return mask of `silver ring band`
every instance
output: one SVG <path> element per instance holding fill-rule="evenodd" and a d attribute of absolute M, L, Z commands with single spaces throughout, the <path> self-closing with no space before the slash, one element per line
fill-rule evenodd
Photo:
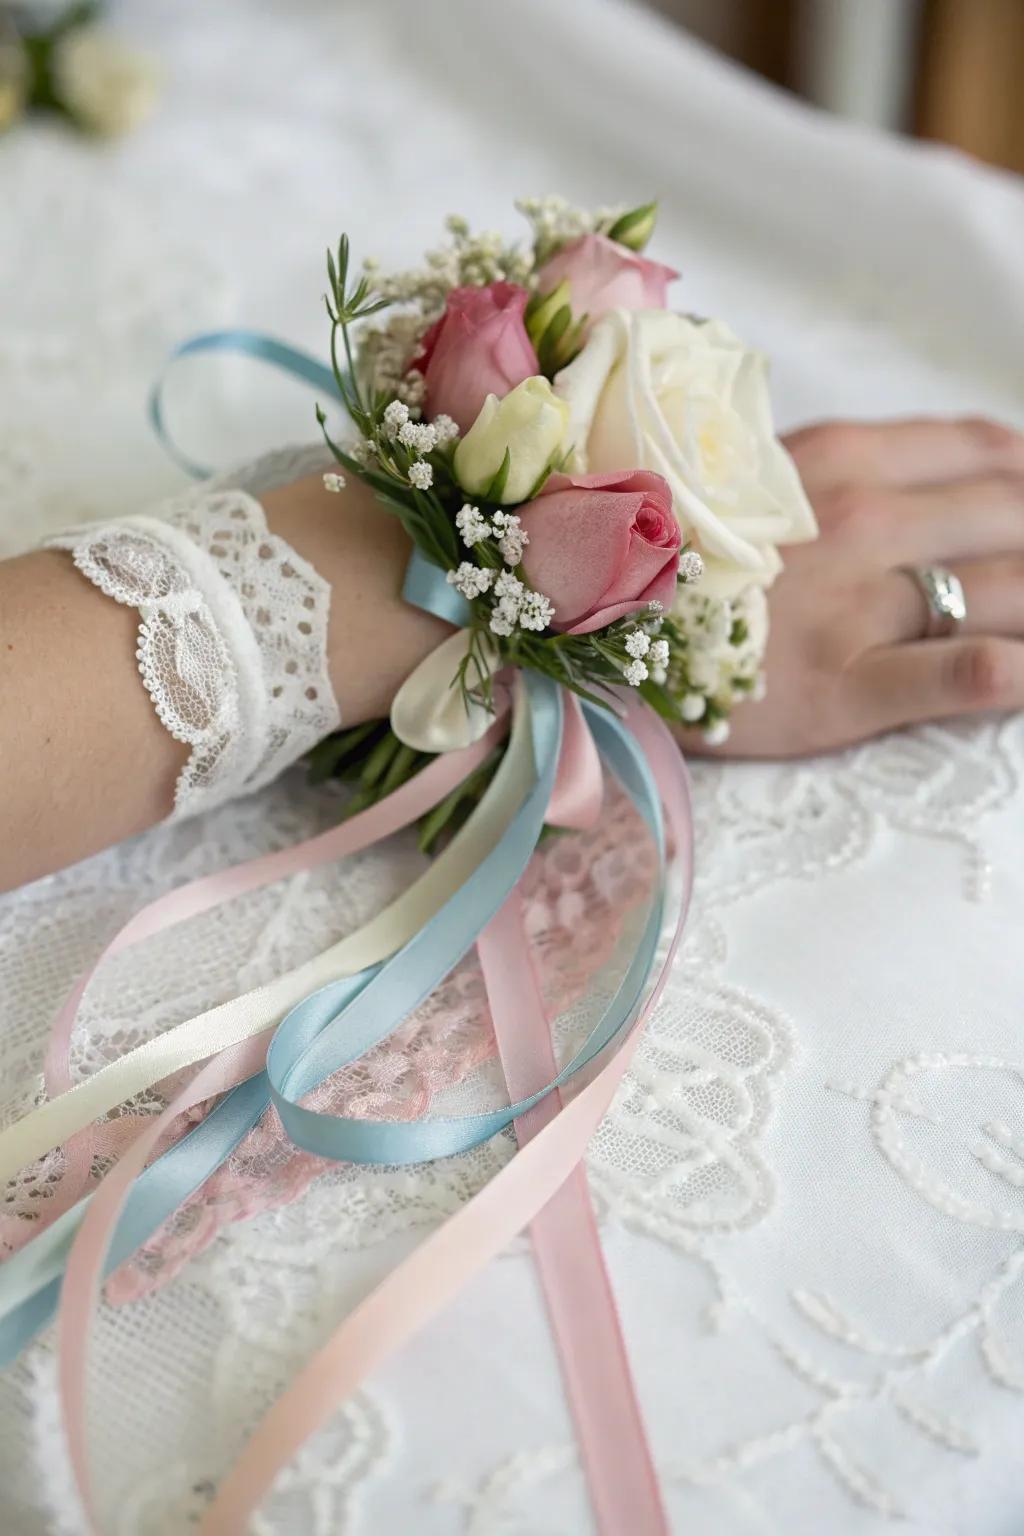
<path fill-rule="evenodd" d="M 966 618 L 966 600 L 962 584 L 956 575 L 943 566 L 903 566 L 904 571 L 912 578 L 925 599 L 927 611 L 924 638 L 946 638 L 958 632 Z"/>

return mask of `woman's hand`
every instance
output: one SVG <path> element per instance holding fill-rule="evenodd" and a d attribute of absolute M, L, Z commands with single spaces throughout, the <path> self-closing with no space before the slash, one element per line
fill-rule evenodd
<path fill-rule="evenodd" d="M 830 422 L 796 431 L 787 441 L 819 520 L 820 540 L 786 550 L 786 569 L 770 593 L 771 629 L 766 662 L 769 692 L 765 704 L 747 703 L 736 710 L 728 743 L 714 755 L 785 757 L 821 752 L 909 724 L 979 711 L 1024 709 L 1024 436 L 987 420 L 909 421 L 884 425 Z M 924 639 L 928 610 L 918 585 L 901 566 L 943 565 L 960 577 L 966 596 L 967 618 L 954 638 Z M 686 749 L 709 750 L 688 735 Z"/>

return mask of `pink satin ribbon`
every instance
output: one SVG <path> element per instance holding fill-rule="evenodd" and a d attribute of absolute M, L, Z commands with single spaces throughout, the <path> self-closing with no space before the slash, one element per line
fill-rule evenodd
<path fill-rule="evenodd" d="M 530 1232 L 598 1527 L 603 1536 L 668 1536 L 669 1531 L 613 1293 L 601 1247 L 584 1164 L 580 1161 L 531 1223 Z M 518 899 L 514 895 L 482 935 L 478 946 L 499 1051 L 511 1100 L 525 1098 L 557 1073 L 549 1026 Z M 561 1091 L 555 1091 L 514 1123 L 521 1148 L 553 1121 L 563 1107 Z"/>
<path fill-rule="evenodd" d="M 603 773 L 599 753 L 587 723 L 578 697 L 563 689 L 563 730 L 561 750 L 554 784 L 548 806 L 547 821 L 557 827 L 578 830 L 587 830 L 594 826 L 600 815 L 603 799 Z"/>
<path fill-rule="evenodd" d="M 480 740 L 466 748 L 437 758 L 416 776 L 373 807 L 308 840 L 196 880 L 162 895 L 135 914 L 114 936 L 91 966 L 76 982 L 52 1023 L 44 1064 L 44 1079 L 49 1097 L 54 1097 L 71 1087 L 69 1055 L 73 1031 L 82 997 L 102 963 L 125 949 L 242 894 L 355 853 L 411 824 L 441 801 L 490 754 L 507 730 L 507 699 L 498 697 L 499 716 Z M 79 1200 L 89 1182 L 97 1135 L 96 1126 L 87 1126 L 63 1145 L 63 1175 L 47 1206 L 47 1219 L 55 1219 Z M 241 1074 L 210 1092 L 217 1093 L 261 1069 L 266 1050 L 265 1034 L 231 1050 L 230 1069 Z M 132 1125 L 138 1128 L 140 1119 L 132 1116 Z M 193 1097 L 187 1108 L 202 1101 Z"/>
<path fill-rule="evenodd" d="M 636 1048 L 642 1026 L 661 995 L 681 937 L 692 879 L 692 822 L 687 781 L 677 747 L 663 724 L 636 706 L 630 722 L 647 755 L 661 791 L 684 882 L 682 910 L 651 993 L 626 1042 L 607 1065 L 480 1192 L 428 1239 L 350 1314 L 264 1418 L 224 1482 L 200 1526 L 200 1536 L 243 1536 L 248 1522 L 284 1466 L 374 1370 L 414 1336 L 535 1218 L 580 1162 L 589 1138 L 604 1114 Z"/>
<path fill-rule="evenodd" d="M 664 726 L 639 705 L 629 718 L 658 782 L 683 875 L 682 908 L 669 948 L 648 998 L 622 1048 L 565 1107 L 552 1106 L 552 1118 L 535 1131 L 511 1163 L 372 1292 L 341 1325 L 264 1418 L 226 1478 L 200 1527 L 200 1536 L 243 1536 L 249 1519 L 283 1467 L 371 1372 L 420 1330 L 553 1199 L 574 1172 L 629 1063 L 643 1023 L 661 994 L 682 932 L 692 876 L 692 829 L 687 781 L 678 750 Z M 105 1256 L 128 1190 L 171 1123 L 186 1109 L 257 1071 L 267 1048 L 265 1035 L 232 1048 L 205 1065 L 159 1116 L 154 1118 L 94 1193 L 69 1257 L 58 1322 L 61 1398 L 72 1465 L 91 1533 L 99 1536 L 88 1467 L 85 1397 L 90 1321 L 98 1297 Z M 391 807 L 379 820 L 392 832 L 428 808 L 420 799 L 427 776 L 446 762 L 442 758 L 388 801 L 304 846 L 243 865 L 223 876 L 231 895 L 311 865 L 301 848 L 313 849 L 316 864 L 387 834 L 379 825 L 373 834 L 364 819 Z M 200 906 L 180 909 L 189 887 L 161 899 L 128 926 L 138 938 L 226 898 L 218 877 L 210 877 Z M 611 1302 L 614 1329 L 604 1332 L 602 1382 L 621 1385 L 621 1365 L 606 1354 L 623 1348 Z M 603 1502 L 617 1491 L 594 1491 L 603 1532 L 619 1531 Z M 615 1434 L 617 1412 L 590 1414 L 598 1435 Z M 177 914 L 151 928 L 143 919 L 165 903 Z M 636 1483 L 637 1497 L 649 1500 L 645 1470 Z M 129 941 L 121 932 L 104 953 L 112 953 Z M 664 1531 L 664 1524 L 642 1527 L 630 1521 L 628 1530 Z M 479 762 L 490 745 L 467 749 Z M 65 1005 L 76 1005 L 88 976 Z M 405 814 L 401 821 L 394 803 L 401 796 Z M 461 753 L 460 776 L 470 770 Z"/>
<path fill-rule="evenodd" d="M 143 1119 L 141 1132 L 95 1191 L 68 1258 L 58 1317 L 59 1378 L 70 1459 L 90 1531 L 98 1531 L 89 1472 L 85 1404 L 88 1338 L 91 1318 L 98 1301 L 107 1250 L 129 1189 L 179 1114 L 237 1085 L 263 1068 L 272 1028 L 260 1034 L 226 1049 L 203 1066 L 158 1116 Z M 240 894 L 356 852 L 415 822 L 487 758 L 507 728 L 505 711 L 479 741 L 458 752 L 439 757 L 414 778 L 374 806 L 310 840 L 197 880 L 170 892 L 139 911 L 110 941 L 90 970 L 79 979 L 55 1020 L 50 1054 L 66 1053 L 79 1004 L 88 984 L 105 958 Z M 92 1126 L 71 1140 L 88 1148 Z"/>
<path fill-rule="evenodd" d="M 531 1223 L 530 1232 L 598 1527 L 603 1536 L 670 1536 L 615 1300 L 603 1254 L 582 1160 Z M 481 936 L 477 946 L 502 1066 L 511 1102 L 527 1098 L 557 1074 L 548 1017 L 533 954 L 525 932 L 521 897 L 516 891 Z M 599 755 L 576 696 L 567 694 L 561 759 L 548 820 L 583 830 L 594 825 L 602 810 L 603 778 Z M 564 1104 L 561 1090 L 552 1093 L 514 1123 L 519 1147 L 523 1147 L 558 1115 Z"/>

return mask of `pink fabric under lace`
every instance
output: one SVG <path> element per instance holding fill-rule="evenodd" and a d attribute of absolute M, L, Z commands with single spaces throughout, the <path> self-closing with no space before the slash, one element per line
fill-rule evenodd
<path fill-rule="evenodd" d="M 645 827 L 622 790 L 609 782 L 605 811 L 596 829 L 585 833 L 551 835 L 532 857 L 522 884 L 527 922 L 549 1015 L 553 1018 L 577 1004 L 613 953 L 627 914 L 649 895 L 655 871 L 654 848 Z M 477 958 L 474 949 L 412 1016 L 380 1046 L 336 1074 L 305 1101 L 312 1107 L 358 1118 L 409 1120 L 425 1115 L 441 1091 L 457 1086 L 497 1053 Z M 233 1156 L 108 1281 L 107 1296 L 116 1303 L 138 1298 L 164 1285 L 211 1242 L 223 1226 L 295 1200 L 329 1164 L 293 1147 L 272 1108 L 243 1140 Z M 14 1252 L 58 1215 L 68 1203 L 62 1196 L 63 1160 L 59 1150 L 12 1182 L 0 1204 L 0 1259 Z M 97 1127 L 94 1176 L 98 1179 L 125 1148 L 141 1123 L 137 1107 L 126 1106 L 124 1112 Z M 211 1106 L 203 1106 L 189 1116 L 200 1120 Z"/>

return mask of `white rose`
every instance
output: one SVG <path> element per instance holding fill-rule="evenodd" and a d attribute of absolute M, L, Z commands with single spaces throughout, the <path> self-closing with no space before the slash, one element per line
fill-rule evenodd
<path fill-rule="evenodd" d="M 502 399 L 489 393 L 474 423 L 458 444 L 454 458 L 454 470 L 460 487 L 471 495 L 483 495 L 500 469 L 507 451 L 510 459 L 509 474 L 499 501 L 509 505 L 524 502 L 563 443 L 570 410 L 564 401 L 555 395 L 547 379 L 536 375 L 521 382 Z"/>
<path fill-rule="evenodd" d="M 751 583 L 768 587 L 781 568 L 777 545 L 815 538 L 816 522 L 793 462 L 774 434 L 764 356 L 746 349 L 728 327 L 717 321 L 698 322 L 667 312 L 614 310 L 598 321 L 580 355 L 555 378 L 555 391 L 570 407 L 567 441 L 574 446 L 576 467 L 582 472 L 601 472 L 639 466 L 663 474 L 672 489 L 675 511 L 686 538 L 695 539 L 705 559 L 702 593 L 731 597 Z"/>

